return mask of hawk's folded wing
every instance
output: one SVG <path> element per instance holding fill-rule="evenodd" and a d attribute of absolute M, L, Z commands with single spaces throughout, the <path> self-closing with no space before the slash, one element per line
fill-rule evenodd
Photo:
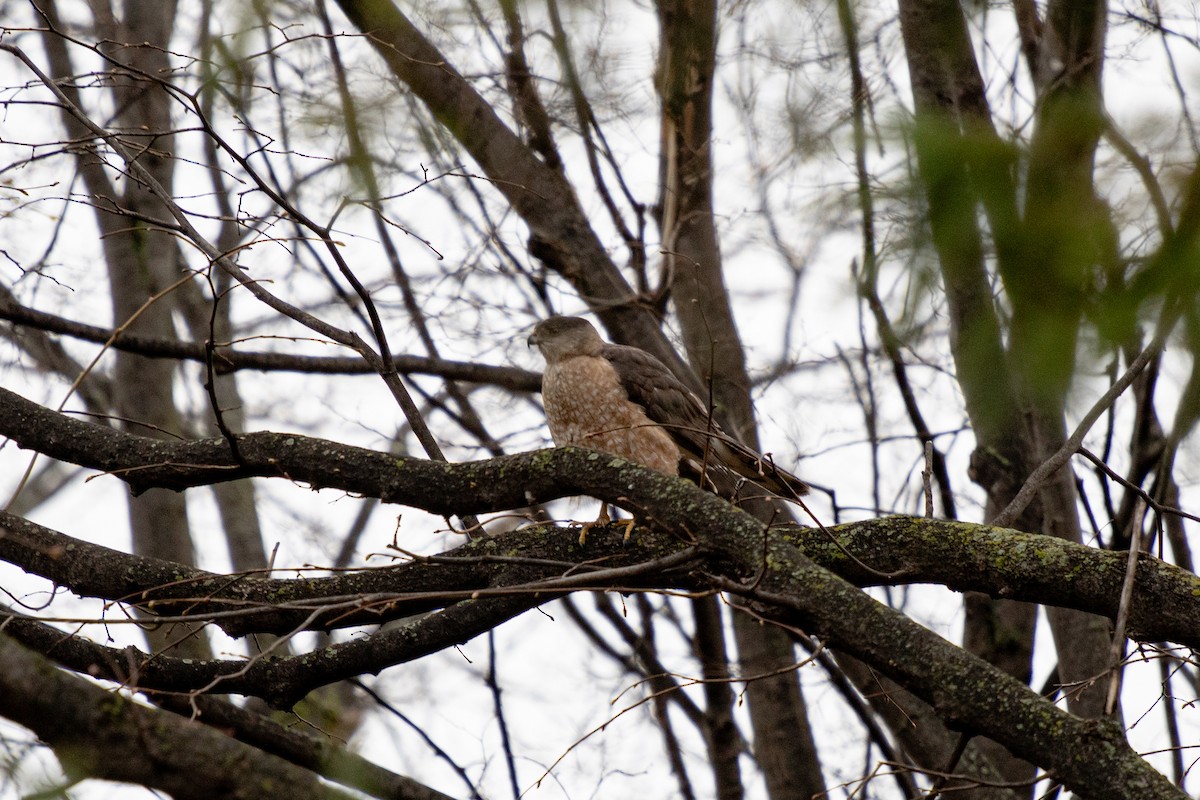
<path fill-rule="evenodd" d="M 702 478 L 698 483 L 713 485 L 713 471 L 723 468 L 753 481 L 786 498 L 806 494 L 810 488 L 801 480 L 727 434 L 718 425 L 703 402 L 672 374 L 668 368 L 654 356 L 638 348 L 605 343 L 600 353 L 613 367 L 629 399 L 643 408 L 647 417 L 665 430 L 681 449 L 690 470 Z"/>

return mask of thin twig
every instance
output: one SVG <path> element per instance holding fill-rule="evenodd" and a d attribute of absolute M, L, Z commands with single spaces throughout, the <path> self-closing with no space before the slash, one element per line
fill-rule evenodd
<path fill-rule="evenodd" d="M 1110 680 L 1105 706 L 1105 715 L 1111 717 L 1115 714 L 1118 702 L 1123 672 L 1122 664 L 1124 660 L 1126 642 L 1125 635 L 1142 543 L 1142 528 L 1147 507 L 1144 500 L 1139 497 L 1135 501 L 1135 511 L 1132 519 L 1130 547 L 1128 553 L 1126 573 L 1122 587 L 1110 654 Z"/>
<path fill-rule="evenodd" d="M 932 518 L 934 513 L 932 486 L 932 481 L 934 454 L 932 439 L 927 439 L 924 443 L 925 466 L 922 471 L 922 476 L 923 490 L 925 501 L 925 518 Z"/>
<path fill-rule="evenodd" d="M 359 679 L 351 679 L 349 682 L 372 698 L 378 705 L 386 710 L 412 729 L 440 759 L 446 762 L 468 787 L 472 800 L 482 800 L 482 796 L 476 785 L 461 766 L 420 727 L 407 716 Z"/>
<path fill-rule="evenodd" d="M 954 771 L 963 755 L 972 735 L 964 731 L 960 735 L 946 767 L 941 774 L 937 776 L 925 800 L 935 800 L 939 797 L 949 781 L 953 776 Z"/>
<path fill-rule="evenodd" d="M 488 667 L 485 677 L 485 682 L 491 692 L 494 707 L 501 737 L 502 745 L 514 800 L 519 800 L 521 795 L 511 740 L 501 698 L 501 692 L 498 682 L 496 668 L 495 630 L 488 630 L 487 640 L 488 652 Z"/>

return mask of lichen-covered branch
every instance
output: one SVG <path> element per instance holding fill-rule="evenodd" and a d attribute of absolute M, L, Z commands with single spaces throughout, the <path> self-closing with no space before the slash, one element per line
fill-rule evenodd
<path fill-rule="evenodd" d="M 258 433 L 239 438 L 240 463 L 224 441 L 170 442 L 138 437 L 67 418 L 0 389 L 0 432 L 57 458 L 106 469 L 140 488 L 156 486 L 175 488 L 252 475 L 272 475 L 407 503 L 438 513 L 473 513 L 523 506 L 531 502 L 584 493 L 626 506 L 651 528 L 696 545 L 709 585 L 745 597 L 762 615 L 811 632 L 899 682 L 959 728 L 990 737 L 1017 754 L 1049 770 L 1076 791 L 1093 798 L 1184 796 L 1129 748 L 1118 725 L 1105 721 L 1085 721 L 1062 711 L 1024 685 L 869 596 L 809 558 L 797 543 L 766 529 L 760 521 L 690 484 L 593 451 L 565 448 L 462 464 L 405 459 L 296 435 Z M 501 598 L 485 603 L 467 600 L 419 622 L 308 654 L 282 659 L 258 659 L 233 670 L 227 662 L 191 663 L 193 687 L 205 678 L 229 691 L 263 693 L 275 703 L 292 702 L 314 686 L 381 668 L 461 642 L 553 596 L 553 592 Z M 1024 559 L 1041 558 L 1036 538 L 1023 541 Z M 855 559 L 880 577 L 865 544 Z M 1014 567 L 996 576 L 997 583 L 1020 583 Z M 974 556 L 975 563 L 999 560 L 984 547 Z M 1091 586 L 1104 586 L 1108 569 L 1105 561 Z M 1160 566 L 1180 587 L 1183 578 Z"/>

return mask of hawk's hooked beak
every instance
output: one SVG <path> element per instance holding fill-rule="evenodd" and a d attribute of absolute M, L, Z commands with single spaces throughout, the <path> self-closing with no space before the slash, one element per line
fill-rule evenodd
<path fill-rule="evenodd" d="M 531 333 L 527 338 L 527 347 L 531 348 L 539 343 L 536 333 Z"/>

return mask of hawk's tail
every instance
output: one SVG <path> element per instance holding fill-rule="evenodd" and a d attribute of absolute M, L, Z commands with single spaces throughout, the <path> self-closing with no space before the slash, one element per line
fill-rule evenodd
<path fill-rule="evenodd" d="M 770 455 L 763 455 L 729 437 L 718 435 L 709 437 L 709 451 L 704 457 L 705 466 L 710 470 L 714 467 L 723 468 L 751 481 L 785 499 L 796 499 L 809 493 L 810 486 L 794 474 L 776 465 Z"/>

